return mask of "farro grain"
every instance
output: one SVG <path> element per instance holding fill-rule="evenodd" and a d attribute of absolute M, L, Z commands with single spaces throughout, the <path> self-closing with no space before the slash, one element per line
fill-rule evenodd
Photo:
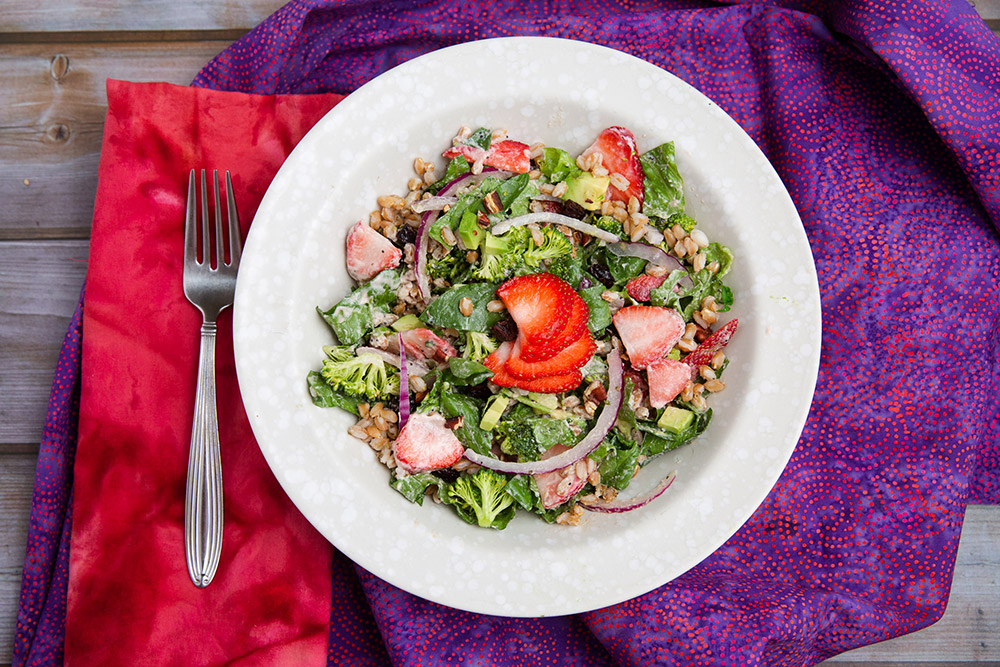
<path fill-rule="evenodd" d="M 419 176 L 423 176 L 427 168 L 427 164 L 422 158 L 418 157 L 414 159 L 413 169 L 415 173 Z"/>
<path fill-rule="evenodd" d="M 506 309 L 505 304 L 500 299 L 495 299 L 488 302 L 486 307 L 488 312 L 501 312 Z"/>
<path fill-rule="evenodd" d="M 437 180 L 435 174 L 433 165 L 431 165 L 425 172 L 423 176 L 424 183 L 428 185 L 432 184 Z"/>
<path fill-rule="evenodd" d="M 690 402 L 693 398 L 694 394 L 693 384 L 689 382 L 682 391 L 680 395 L 682 400 L 686 402 Z"/>
<path fill-rule="evenodd" d="M 475 264 L 477 261 L 479 256 L 477 251 L 471 249 L 466 255 L 466 261 L 470 264 Z"/>
<path fill-rule="evenodd" d="M 588 473 L 586 461 L 585 459 L 581 459 L 575 463 L 574 470 L 575 474 L 578 479 L 586 479 Z"/>
<path fill-rule="evenodd" d="M 710 325 L 717 323 L 718 317 L 715 311 L 710 309 L 705 309 L 701 311 L 703 319 Z"/>
<path fill-rule="evenodd" d="M 609 172 L 607 168 L 603 166 L 595 166 L 590 172 L 596 177 L 605 177 L 609 175 Z"/>
<path fill-rule="evenodd" d="M 539 179 L 541 175 L 541 171 L 536 169 L 532 169 L 534 170 L 529 171 L 529 179 L 531 180 L 535 180 Z"/>
<path fill-rule="evenodd" d="M 707 237 L 704 232 L 699 229 L 693 229 L 690 234 L 691 239 L 696 243 L 699 248 L 704 248 L 709 245 L 709 241 Z"/>
<path fill-rule="evenodd" d="M 584 404 L 584 410 L 587 416 L 591 417 L 595 414 L 597 406 L 593 401 L 588 400 Z"/>
<path fill-rule="evenodd" d="M 678 257 L 681 258 L 685 257 L 687 250 L 682 238 L 681 240 L 678 240 L 673 249 L 674 254 Z"/>
<path fill-rule="evenodd" d="M 647 263 L 645 270 L 645 274 L 658 277 L 666 275 L 669 271 L 669 267 L 659 264 Z"/>
<path fill-rule="evenodd" d="M 712 393 L 716 393 L 723 390 L 725 387 L 725 383 L 720 379 L 713 379 L 705 383 L 706 390 Z"/>
<path fill-rule="evenodd" d="M 362 428 L 356 424 L 349 427 L 348 430 L 349 434 L 356 438 L 364 441 L 368 441 L 368 435 L 366 431 Z"/>
<path fill-rule="evenodd" d="M 704 297 L 700 305 L 702 310 L 708 310 L 717 311 L 717 304 L 714 296 L 709 296 Z"/>
<path fill-rule="evenodd" d="M 588 478 L 588 482 L 592 484 L 596 489 L 600 484 L 601 480 L 601 476 L 599 471 L 595 470 L 589 474 Z"/>
<path fill-rule="evenodd" d="M 367 417 L 370 409 L 369 403 L 365 402 L 358 405 L 359 412 L 359 416 L 363 419 Z"/>
<path fill-rule="evenodd" d="M 706 267 L 709 271 L 713 274 L 717 273 L 721 267 L 717 261 L 713 261 L 708 263 Z"/>
<path fill-rule="evenodd" d="M 589 171 L 588 165 L 588 161 L 582 156 L 578 156 L 576 161 L 577 167 L 584 171 Z"/>
<path fill-rule="evenodd" d="M 556 490 L 559 495 L 565 494 L 573 484 L 573 478 L 569 477 L 566 477 L 561 480 L 557 486 Z"/>
<path fill-rule="evenodd" d="M 463 297 L 459 303 L 459 310 L 463 316 L 468 317 L 472 315 L 474 308 L 472 301 L 469 297 Z"/>
<path fill-rule="evenodd" d="M 423 185 L 423 181 L 419 178 L 414 177 L 409 179 L 407 186 L 409 190 L 418 192 L 422 189 Z"/>
<path fill-rule="evenodd" d="M 695 323 L 702 327 L 707 329 L 710 325 L 704 320 L 700 311 L 694 312 L 692 317 Z"/>
<path fill-rule="evenodd" d="M 714 370 L 719 370 L 725 361 L 725 354 L 720 350 L 713 355 L 710 364 Z"/>
<path fill-rule="evenodd" d="M 685 330 L 682 335 L 682 339 L 693 340 L 695 335 L 697 331 L 697 326 L 691 323 L 688 323 L 685 328 Z"/>
<path fill-rule="evenodd" d="M 627 178 L 617 172 L 610 173 L 610 184 L 617 189 L 622 191 L 627 190 L 630 184 Z M 639 209 L 636 207 L 633 211 L 631 204 L 631 197 L 630 199 L 629 213 L 631 213 Z"/>
<path fill-rule="evenodd" d="M 704 385 L 701 383 L 693 383 L 693 389 L 694 395 L 697 396 L 703 393 L 704 389 Z"/>
<path fill-rule="evenodd" d="M 543 235 L 540 229 L 535 223 L 526 225 L 531 235 L 533 241 L 535 245 L 539 247 L 543 245 L 545 240 Z"/>
<path fill-rule="evenodd" d="M 563 197 L 568 190 L 568 186 L 565 181 L 561 181 L 556 184 L 552 191 L 552 195 L 556 197 Z"/>
<path fill-rule="evenodd" d="M 391 410 L 383 410 L 382 416 L 385 421 L 390 424 L 394 424 L 398 423 L 398 416 L 396 412 Z"/>
<path fill-rule="evenodd" d="M 543 154 L 545 146 L 543 142 L 535 142 L 529 146 L 529 158 L 535 159 L 539 157 Z"/>
<path fill-rule="evenodd" d="M 705 268 L 706 260 L 706 256 L 704 252 L 698 252 L 694 257 L 692 261 L 692 268 L 695 272 L 699 272 Z"/>
<path fill-rule="evenodd" d="M 707 407 L 707 403 L 704 397 L 700 395 L 695 395 L 691 402 L 693 406 L 697 409 L 701 411 L 705 410 Z"/>
<path fill-rule="evenodd" d="M 419 376 L 410 376 L 409 379 L 409 388 L 418 393 L 426 391 L 427 387 L 425 381 Z"/>
<path fill-rule="evenodd" d="M 697 244 L 689 236 L 684 239 L 684 244 L 688 254 L 693 256 L 697 253 L 699 249 Z"/>
<path fill-rule="evenodd" d="M 642 224 L 635 224 L 634 219 L 630 220 L 632 229 L 629 235 L 630 240 L 633 242 L 637 242 L 644 236 L 645 228 Z"/>
<path fill-rule="evenodd" d="M 669 228 L 663 230 L 664 239 L 664 243 L 669 247 L 673 247 L 677 241 L 672 232 Z"/>
<path fill-rule="evenodd" d="M 717 378 L 715 371 L 711 367 L 707 365 L 699 366 L 699 375 L 702 379 L 709 380 L 713 380 Z"/>
<path fill-rule="evenodd" d="M 576 407 L 581 404 L 581 399 L 575 395 L 571 394 L 562 399 L 562 407 L 565 409 L 571 409 Z"/>
<path fill-rule="evenodd" d="M 673 237 L 679 241 L 683 239 L 687 236 L 687 232 L 678 224 L 674 224 L 670 229 Z"/>
<path fill-rule="evenodd" d="M 447 225 L 442 225 L 440 232 L 441 237 L 444 242 L 449 246 L 453 246 L 456 244 L 457 240 L 451 228 Z"/>

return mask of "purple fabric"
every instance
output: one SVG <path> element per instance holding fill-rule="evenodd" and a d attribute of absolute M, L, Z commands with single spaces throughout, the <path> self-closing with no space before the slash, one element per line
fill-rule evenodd
<path fill-rule="evenodd" d="M 840 652 L 918 629 L 940 618 L 946 604 L 965 504 L 1000 502 L 1000 430 L 997 415 L 1000 248 L 996 230 L 1000 217 L 1000 44 L 965 0 L 711 5 L 694 2 L 493 2 L 292 2 L 215 59 L 194 80 L 197 86 L 262 93 L 350 91 L 394 65 L 442 46 L 485 37 L 526 34 L 572 37 L 619 48 L 665 68 L 701 89 L 740 123 L 772 161 L 799 209 L 816 261 L 822 295 L 824 339 L 816 397 L 796 453 L 771 495 L 735 537 L 700 566 L 658 590 L 621 605 L 576 617 L 516 620 L 472 615 L 423 601 L 335 558 L 329 664 L 396 665 L 811 665 Z M 74 388 L 78 372 L 79 309 L 61 356 L 40 456 L 13 664 L 59 664 L 61 653 L 72 458 L 75 433 Z M 387 654 L 367 655 L 339 627 L 372 628 L 370 618 L 346 618 L 338 596 L 358 596 L 359 586 L 370 605 Z"/>

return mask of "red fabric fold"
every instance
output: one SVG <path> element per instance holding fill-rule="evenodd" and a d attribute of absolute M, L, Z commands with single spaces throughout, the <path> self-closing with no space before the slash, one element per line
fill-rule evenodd
<path fill-rule="evenodd" d="M 107 113 L 92 236 L 83 329 L 80 435 L 76 463 L 65 651 L 66 665 L 95 665 L 326 664 L 329 633 L 332 547 L 297 511 L 272 475 L 253 438 L 236 383 L 229 311 L 220 318 L 217 345 L 217 390 L 224 483 L 225 529 L 221 560 L 215 581 L 203 591 L 191 584 L 185 567 L 183 526 L 186 467 L 194 399 L 201 317 L 182 292 L 183 227 L 188 173 L 191 168 L 231 170 L 244 236 L 271 179 L 297 142 L 342 95 L 255 96 L 154 83 L 144 84 L 109 81 Z"/>

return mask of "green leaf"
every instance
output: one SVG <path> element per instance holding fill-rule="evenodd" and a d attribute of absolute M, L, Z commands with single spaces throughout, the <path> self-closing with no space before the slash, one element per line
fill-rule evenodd
<path fill-rule="evenodd" d="M 543 152 L 538 161 L 540 170 L 550 183 L 557 183 L 581 173 L 581 169 L 577 166 L 576 161 L 569 153 L 561 149 L 550 147 L 546 147 Z"/>
<path fill-rule="evenodd" d="M 633 435 L 633 431 L 636 427 L 636 416 L 634 410 L 631 408 L 629 398 L 634 391 L 635 383 L 633 379 L 630 378 L 626 380 L 623 392 L 624 398 L 619 409 L 616 421 L 614 427 L 623 438 L 628 439 L 632 439 Z"/>
<path fill-rule="evenodd" d="M 462 143 L 467 145 L 477 147 L 487 151 L 490 148 L 492 140 L 492 130 L 485 128 L 478 128 L 467 138 Z"/>
<path fill-rule="evenodd" d="M 483 455 L 489 455 L 492 443 L 492 435 L 479 426 L 481 415 L 481 406 L 477 400 L 456 392 L 442 391 L 440 398 L 440 403 L 443 414 L 448 418 L 463 417 L 463 426 L 454 430 L 456 437 L 467 447 Z"/>
<path fill-rule="evenodd" d="M 716 278 L 721 278 L 729 272 L 733 261 L 733 253 L 729 248 L 716 242 L 711 242 L 704 250 L 706 257 L 706 264 L 718 261 L 719 269 L 715 274 Z"/>
<path fill-rule="evenodd" d="M 674 142 L 667 142 L 641 155 L 639 159 L 644 175 L 644 197 L 643 212 L 649 215 L 666 219 L 675 213 L 682 213 L 685 207 L 683 187 L 683 181 L 676 164 Z"/>
<path fill-rule="evenodd" d="M 636 276 L 642 274 L 648 261 L 641 258 L 629 256 L 618 256 L 604 248 L 603 252 L 602 261 L 606 265 L 614 280 L 615 287 L 622 287 L 630 280 Z"/>
<path fill-rule="evenodd" d="M 316 371 L 310 371 L 307 375 L 307 382 L 310 395 L 314 405 L 325 408 L 334 407 L 340 408 L 359 416 L 358 405 L 366 400 L 366 399 L 333 390 L 325 381 L 320 373 Z"/>
<path fill-rule="evenodd" d="M 623 491 L 629 484 L 634 474 L 638 456 L 642 451 L 642 447 L 633 441 L 619 438 L 613 448 L 609 452 L 598 468 L 601 478 L 601 483 Z"/>
<path fill-rule="evenodd" d="M 317 311 L 333 330 L 342 345 L 356 345 L 374 327 L 374 312 L 389 312 L 388 307 L 396 301 L 396 292 L 400 284 L 399 274 L 394 269 L 386 269 L 378 274 L 369 282 L 359 287 L 327 312 L 317 307 Z"/>
<path fill-rule="evenodd" d="M 696 417 L 686 428 L 679 432 L 675 433 L 659 428 L 653 423 L 641 421 L 637 424 L 638 429 L 643 431 L 643 453 L 650 459 L 664 452 L 676 449 L 688 443 L 703 432 L 708 426 L 712 418 L 712 410 L 708 409 L 704 412 L 696 412 Z"/>
<path fill-rule="evenodd" d="M 582 260 L 579 254 L 577 256 L 567 255 L 551 260 L 548 265 L 548 271 L 570 284 L 574 289 L 578 288 L 584 276 Z"/>
<path fill-rule="evenodd" d="M 390 481 L 390 486 L 412 502 L 421 505 L 426 494 L 427 488 L 435 484 L 440 488 L 446 487 L 446 483 L 441 478 L 429 473 L 417 473 L 402 477 L 398 477 L 394 475 Z"/>
<path fill-rule="evenodd" d="M 427 187 L 426 191 L 436 194 L 445 186 L 458 177 L 471 171 L 471 167 L 467 160 L 464 156 L 460 155 L 452 159 L 447 166 L 444 176 L 433 184 Z"/>
<path fill-rule="evenodd" d="M 532 511 L 536 507 L 539 496 L 534 480 L 532 476 L 519 474 L 511 477 L 505 489 L 506 493 L 514 498 L 518 506 L 526 510 Z"/>
<path fill-rule="evenodd" d="M 481 363 L 462 357 L 451 357 L 448 361 L 448 379 L 453 385 L 462 386 L 471 386 L 481 384 L 493 376 L 493 371 Z"/>
<path fill-rule="evenodd" d="M 609 305 L 601 296 L 605 289 L 603 285 L 598 282 L 594 278 L 592 286 L 578 291 L 579 294 L 588 307 L 588 328 L 592 333 L 596 334 L 603 331 L 612 321 Z"/>
<path fill-rule="evenodd" d="M 487 304 L 495 298 L 496 286 L 490 283 L 471 283 L 453 286 L 434 300 L 421 316 L 424 321 L 434 326 L 465 331 L 474 331 L 488 333 L 494 324 L 501 318 L 501 314 L 488 311 Z M 463 298 L 469 298 L 473 305 L 473 312 L 468 316 L 463 315 L 460 309 L 460 303 Z"/>
<path fill-rule="evenodd" d="M 530 420 L 530 424 L 535 441 L 542 450 L 547 450 L 556 444 L 560 444 L 566 447 L 573 447 L 582 437 L 575 432 L 571 426 L 577 426 L 577 432 L 582 432 L 586 422 L 580 417 L 568 417 L 564 419 L 557 419 L 541 417 Z"/>

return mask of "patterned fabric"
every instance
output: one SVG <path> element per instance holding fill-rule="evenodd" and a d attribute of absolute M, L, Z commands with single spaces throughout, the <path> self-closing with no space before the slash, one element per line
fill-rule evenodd
<path fill-rule="evenodd" d="M 329 664 L 406 665 L 811 665 L 846 650 L 925 627 L 944 612 L 966 502 L 1000 502 L 1000 428 L 997 415 L 1000 224 L 1000 44 L 965 0 L 737 3 L 571 2 L 492 2 L 292 2 L 209 64 L 194 81 L 197 86 L 262 93 L 350 91 L 396 64 L 442 46 L 485 37 L 534 34 L 582 39 L 624 50 L 664 68 L 699 88 L 739 122 L 771 160 L 796 203 L 814 253 L 822 295 L 824 335 L 819 379 L 811 413 L 793 458 L 770 496 L 736 536 L 698 567 L 656 591 L 617 606 L 577 617 L 549 619 L 503 619 L 463 613 L 416 598 L 352 566 L 338 554 L 334 559 Z M 14 663 L 58 664 L 65 597 L 65 529 L 74 438 L 72 394 L 63 389 L 77 377 L 70 330 L 50 404 L 50 422 L 38 469 L 65 471 L 56 481 L 40 472 L 34 505 Z"/>

